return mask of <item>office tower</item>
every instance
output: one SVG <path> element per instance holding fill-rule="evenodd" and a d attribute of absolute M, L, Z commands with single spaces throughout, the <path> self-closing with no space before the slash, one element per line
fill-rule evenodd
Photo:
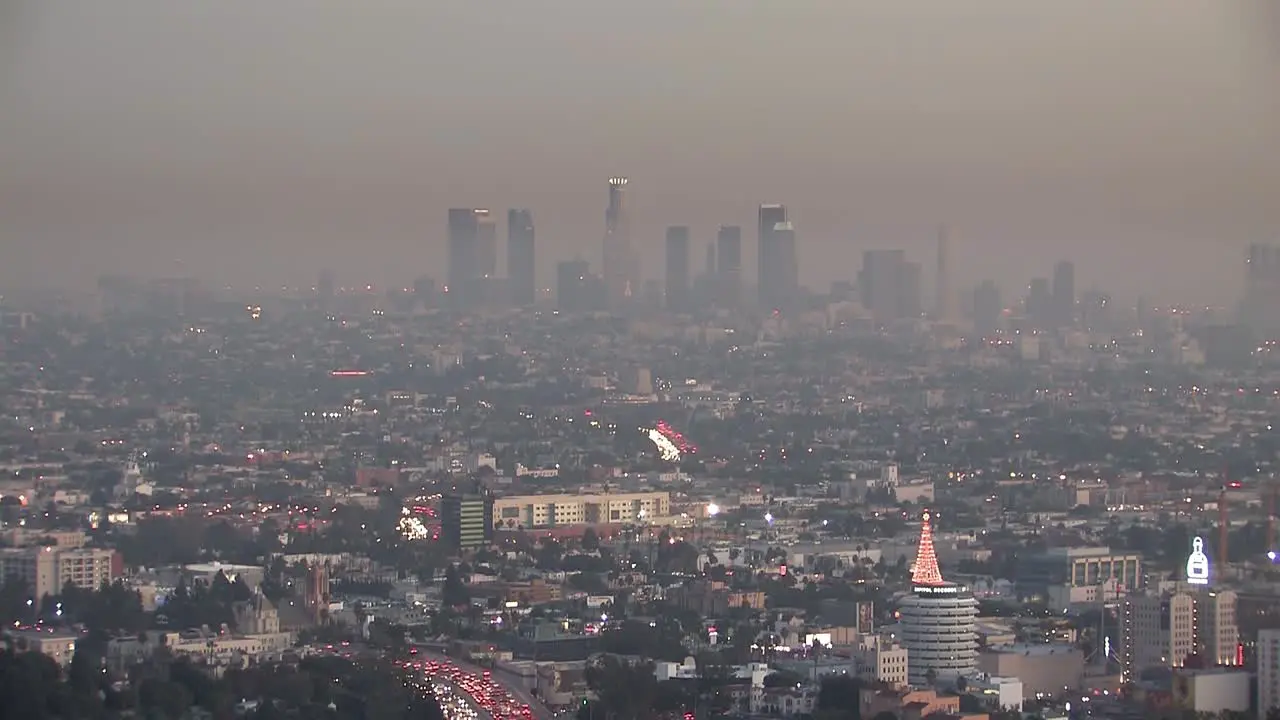
<path fill-rule="evenodd" d="M 858 278 L 859 295 L 862 305 L 878 323 L 888 323 L 902 319 L 919 317 L 921 310 L 921 266 L 917 263 L 908 262 L 903 250 L 870 250 L 863 253 L 863 265 Z"/>
<path fill-rule="evenodd" d="M 973 301 L 973 312 L 974 334 L 979 337 L 988 337 L 996 334 L 1001 328 L 1003 307 L 999 290 L 993 280 L 985 280 L 974 290 Z"/>
<path fill-rule="evenodd" d="M 690 235 L 688 226 L 669 226 L 666 231 L 665 250 L 666 265 L 665 286 L 665 307 L 669 310 L 684 312 L 690 309 L 691 288 L 690 269 Z"/>
<path fill-rule="evenodd" d="M 1256 644 L 1257 684 L 1257 716 L 1261 718 L 1270 717 L 1270 712 L 1280 708 L 1280 629 L 1264 629 L 1259 631 Z"/>
<path fill-rule="evenodd" d="M 857 279 L 860 300 L 863 307 L 878 322 L 889 322 L 899 317 L 897 291 L 899 269 L 905 261 L 905 252 L 901 250 L 868 250 L 863 253 L 862 266 Z"/>
<path fill-rule="evenodd" d="M 787 208 L 780 204 L 765 204 L 758 208 L 758 277 L 757 290 L 759 298 L 759 304 L 763 309 L 768 310 L 779 307 L 787 300 L 787 279 L 789 272 L 788 267 L 787 250 L 783 242 L 777 235 L 778 227 L 789 227 Z M 794 233 L 791 233 L 791 241 L 794 249 Z"/>
<path fill-rule="evenodd" d="M 916 559 L 912 567 L 912 594 L 902 600 L 900 607 L 902 645 L 907 649 L 908 682 L 916 686 L 927 686 L 930 677 L 941 682 L 972 675 L 976 667 L 977 645 L 976 623 L 978 603 L 967 587 L 945 581 L 940 571 L 933 542 L 930 513 L 926 511 L 922 514 L 921 530 Z"/>
<path fill-rule="evenodd" d="M 902 265 L 899 278 L 900 282 L 898 295 L 899 311 L 902 317 L 908 319 L 919 319 L 923 313 L 922 294 L 922 267 L 920 263 L 914 262 L 906 262 Z"/>
<path fill-rule="evenodd" d="M 535 229 L 531 210 L 525 209 L 509 209 L 508 216 L 507 265 L 513 304 L 522 307 L 532 306 L 535 302 L 537 294 L 536 279 Z"/>
<path fill-rule="evenodd" d="M 717 265 L 715 271 L 716 302 L 719 307 L 732 308 L 739 306 L 741 293 L 742 253 L 742 232 L 740 226 L 721 226 L 718 231 L 716 242 L 716 255 Z"/>
<path fill-rule="evenodd" d="M 1270 334 L 1280 329 L 1280 270 L 1280 247 L 1267 244 L 1255 244 L 1250 246 L 1246 260 L 1245 286 L 1240 308 L 1240 321 L 1259 334 Z"/>
<path fill-rule="evenodd" d="M 1079 313 L 1081 324 L 1086 330 L 1106 332 L 1112 328 L 1114 320 L 1112 316 L 1112 303 L 1110 297 L 1106 294 L 1096 290 L 1089 290 L 1081 294 L 1079 306 Z"/>
<path fill-rule="evenodd" d="M 776 223 L 770 235 L 770 239 L 773 265 L 769 273 L 769 284 L 767 288 L 767 296 L 770 300 L 767 307 L 776 308 L 787 308 L 793 305 L 798 298 L 799 293 L 796 232 L 792 223 L 788 221 Z"/>
<path fill-rule="evenodd" d="M 498 277 L 498 248 L 496 220 L 487 209 L 476 209 L 475 213 L 476 221 L 476 246 L 477 278 L 483 280 Z"/>
<path fill-rule="evenodd" d="M 475 250 L 476 230 L 476 218 L 474 209 L 466 208 L 451 208 L 448 212 L 448 271 L 447 280 L 449 292 L 456 292 L 467 281 L 477 276 L 478 263 Z"/>
<path fill-rule="evenodd" d="M 1232 666 L 1242 664 L 1236 616 L 1237 596 L 1234 591 L 1206 589 L 1199 590 L 1181 590 L 1165 594 L 1131 595 L 1126 599 L 1121 610 L 1121 670 L 1124 681 L 1131 681 L 1147 669 L 1184 667 L 1194 655 L 1206 666 L 1223 665 Z"/>
<path fill-rule="evenodd" d="M 1028 292 L 1025 302 L 1025 309 L 1024 316 L 1034 329 L 1043 330 L 1052 326 L 1052 298 L 1049 280 L 1045 278 L 1039 277 L 1032 279 L 1028 287 Z"/>
<path fill-rule="evenodd" d="M 494 500 L 490 495 L 450 494 L 441 498 L 441 523 L 442 537 L 449 546 L 456 549 L 472 549 L 486 546 L 492 541 L 494 522 Z"/>
<path fill-rule="evenodd" d="M 1207 665 L 1235 666 L 1243 663 L 1237 619 L 1238 594 L 1230 590 L 1206 590 L 1196 592 L 1196 617 L 1198 633 L 1198 651 Z"/>
<path fill-rule="evenodd" d="M 603 259 L 602 270 L 610 308 L 616 309 L 624 306 L 640 293 L 641 287 L 640 259 L 632 245 L 630 219 L 626 201 L 627 177 L 612 177 L 608 183 L 608 203 L 606 211 L 606 228 L 603 246 Z"/>
<path fill-rule="evenodd" d="M 450 303 L 456 306 L 464 306 L 483 296 L 484 279 L 495 276 L 497 271 L 496 226 L 488 210 L 473 208 L 453 208 L 448 211 L 449 262 L 447 291 L 450 295 Z"/>
<path fill-rule="evenodd" d="M 1076 317 L 1075 268 L 1073 263 L 1066 261 L 1059 261 L 1053 267 L 1053 280 L 1051 292 L 1052 312 L 1052 322 L 1055 327 L 1069 327 L 1075 325 Z"/>
<path fill-rule="evenodd" d="M 940 322 L 952 322 L 954 318 L 954 307 L 955 301 L 951 287 L 949 248 L 949 237 L 947 229 L 944 227 L 939 230 L 937 241 L 937 249 L 935 275 L 934 319 Z"/>
<path fill-rule="evenodd" d="M 716 247 L 714 242 L 709 242 L 705 247 L 704 271 L 696 276 L 693 285 L 692 298 L 691 303 L 693 308 L 705 308 L 714 306 L 717 295 L 717 279 L 716 270 L 717 266 Z"/>

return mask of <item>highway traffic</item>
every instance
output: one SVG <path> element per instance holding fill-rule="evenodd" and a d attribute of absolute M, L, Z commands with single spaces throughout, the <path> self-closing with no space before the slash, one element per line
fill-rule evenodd
<path fill-rule="evenodd" d="M 420 657 L 403 663 L 406 670 L 412 671 L 424 691 L 428 682 L 436 691 L 446 715 L 452 720 L 538 720 L 529 704 L 514 696 L 504 685 L 493 678 L 490 671 L 461 667 L 450 660 Z M 449 699 L 450 706 L 446 707 L 445 694 L 456 696 Z"/>

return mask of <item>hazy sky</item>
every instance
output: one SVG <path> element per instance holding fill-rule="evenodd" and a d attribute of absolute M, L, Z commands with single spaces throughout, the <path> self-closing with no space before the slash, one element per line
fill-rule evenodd
<path fill-rule="evenodd" d="M 748 272 L 755 266 L 754 207 L 761 202 L 787 202 L 797 228 L 803 281 L 818 287 L 855 275 L 863 248 L 905 247 L 931 271 L 933 227 L 951 225 L 957 287 L 994 275 L 1009 293 L 1060 257 L 1077 260 L 1079 288 L 1100 284 L 1127 298 L 1142 292 L 1209 302 L 1233 301 L 1247 243 L 1280 240 L 1280 32 L 1273 0 L 258 0 L 0 0 L 0 283 L 85 283 L 101 273 L 191 274 L 238 284 L 312 281 L 321 267 L 332 267 L 341 282 L 401 283 L 421 273 L 443 277 L 445 216 L 448 206 L 531 207 L 538 226 L 541 285 L 551 284 L 553 263 L 577 253 L 598 266 L 607 176 L 627 174 L 647 276 L 660 276 L 663 226 L 693 225 L 697 248 L 724 222 L 746 226 Z"/>

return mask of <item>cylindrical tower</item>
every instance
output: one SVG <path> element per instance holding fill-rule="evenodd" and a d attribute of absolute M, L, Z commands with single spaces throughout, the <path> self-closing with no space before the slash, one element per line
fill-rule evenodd
<path fill-rule="evenodd" d="M 959 676 L 969 676 L 975 671 L 977 651 L 976 623 L 978 604 L 966 587 L 949 583 L 939 586 L 919 586 L 900 604 L 902 645 L 908 650 L 908 681 L 911 685 L 928 686 L 931 673 L 934 680 L 949 680 Z"/>
<path fill-rule="evenodd" d="M 930 512 L 923 513 L 917 557 L 912 569 L 913 592 L 900 603 L 902 645 L 908 650 L 908 682 L 915 686 L 926 686 L 930 683 L 973 674 L 976 668 L 977 645 L 976 624 L 978 603 L 966 587 L 945 581 L 940 573 L 932 534 Z"/>

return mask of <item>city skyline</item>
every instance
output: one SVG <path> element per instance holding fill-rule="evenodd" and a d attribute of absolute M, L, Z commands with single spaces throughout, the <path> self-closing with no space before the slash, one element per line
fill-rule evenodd
<path fill-rule="evenodd" d="M 13 110 L 0 133 L 1 283 L 82 287 L 102 272 L 200 276 L 213 283 L 310 283 L 318 266 L 388 286 L 443 273 L 447 245 L 440 218 L 448 207 L 530 208 L 537 216 L 541 278 L 555 272 L 551 258 L 580 256 L 597 264 L 601 248 L 599 179 L 623 171 L 632 179 L 631 233 L 648 276 L 659 275 L 664 227 L 688 224 L 699 248 L 722 223 L 746 226 L 760 202 L 785 202 L 797 222 L 799 280 L 815 288 L 853 279 L 862 251 L 900 247 L 930 267 L 937 224 L 951 228 L 953 286 L 969 287 L 992 275 L 1008 288 L 1066 256 L 1078 265 L 1077 289 L 1106 287 L 1119 297 L 1230 304 L 1237 299 L 1246 247 L 1280 236 L 1280 92 L 1271 80 L 1277 39 L 1262 32 L 1274 20 L 1248 3 L 1180 5 L 1139 0 L 1122 12 L 1098 13 L 1086 5 L 977 0 L 962 9 L 853 3 L 837 8 L 801 0 L 786 10 L 663 2 L 621 9 L 563 0 L 567 15 L 524 6 L 505 9 L 508 21 L 493 27 L 486 10 L 368 3 L 356 14 L 333 2 L 187 8 L 146 0 L 125 0 L 108 10 L 22 1 L 9 11 L 0 97 Z M 743 272 L 756 268 L 756 241 L 745 239 Z M 754 48 L 781 42 L 790 51 L 760 54 Z M 624 57 L 603 72 L 599 57 Z"/>

